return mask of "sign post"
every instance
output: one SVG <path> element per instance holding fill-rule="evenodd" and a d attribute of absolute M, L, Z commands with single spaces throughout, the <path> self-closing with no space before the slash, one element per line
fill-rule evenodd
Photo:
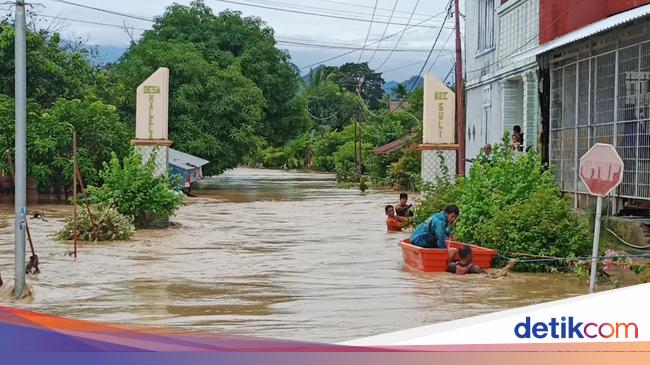
<path fill-rule="evenodd" d="M 169 69 L 161 67 L 142 83 L 136 90 L 136 138 L 134 142 L 142 156 L 143 164 L 146 164 L 152 158 L 156 166 L 155 171 L 156 176 L 167 176 L 169 148 L 172 143 L 168 138 L 169 78 Z"/>
<path fill-rule="evenodd" d="M 590 281 L 589 290 L 592 294 L 595 289 L 599 250 L 600 228 L 602 209 L 602 198 L 606 196 L 622 183 L 623 176 L 624 164 L 614 147 L 610 144 L 596 143 L 586 154 L 581 157 L 579 175 L 581 179 L 591 194 L 597 196 L 597 202 L 595 222 L 593 247 L 591 260 Z"/>
<path fill-rule="evenodd" d="M 455 143 L 456 134 L 455 125 L 455 94 L 442 82 L 432 75 L 426 75 L 424 81 L 423 112 L 423 142 L 417 147 L 421 152 L 421 172 L 422 180 L 427 183 L 433 183 L 440 177 L 444 178 L 455 179 L 456 175 L 458 144 Z"/>

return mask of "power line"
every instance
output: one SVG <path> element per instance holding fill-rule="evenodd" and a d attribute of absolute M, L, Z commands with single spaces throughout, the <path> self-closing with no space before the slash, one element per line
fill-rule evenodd
<path fill-rule="evenodd" d="M 443 83 L 447 84 L 446 83 L 449 77 L 452 73 L 455 68 L 455 63 L 451 68 L 444 80 Z"/>
<path fill-rule="evenodd" d="M 427 71 L 427 73 L 430 73 L 433 67 L 436 63 L 440 56 L 440 53 L 439 53 L 436 58 L 431 65 Z M 449 35 L 445 41 L 444 45 L 443 43 L 443 47 L 444 49 L 447 45 L 451 37 L 454 33 L 455 32 L 450 32 Z"/>
<path fill-rule="evenodd" d="M 301 70 L 315 66 L 327 62 L 346 56 L 360 50 L 360 48 L 348 51 L 333 57 L 328 58 L 306 66 L 302 67 Z M 391 38 L 399 34 L 402 31 L 398 31 L 389 35 L 376 40 L 370 43 L 369 45 L 373 45 L 383 40 Z M 446 10 L 442 12 L 422 21 L 422 22 L 411 25 L 406 28 L 410 29 L 414 27 L 419 24 L 423 23 L 431 19 L 447 12 Z"/>
<path fill-rule="evenodd" d="M 407 29 L 409 29 L 411 20 L 413 15 L 417 9 L 418 6 L 421 0 L 417 0 L 417 1 L 413 9 L 406 26 L 404 28 L 400 34 L 400 35 L 393 48 L 397 48 L 403 37 Z M 379 70 L 383 65 L 385 65 L 392 55 L 393 54 L 391 51 L 381 64 L 375 69 Z M 443 25 L 441 26 L 444 26 L 444 22 Z"/>
<path fill-rule="evenodd" d="M 372 15 L 370 25 L 369 23 L 368 29 L 363 46 L 362 48 L 357 62 L 360 62 L 366 47 L 369 36 L 371 31 L 377 8 L 378 4 L 378 0 L 375 0 L 375 4 Z"/>
<path fill-rule="evenodd" d="M 99 8 L 91 6 L 64 0 L 48 0 L 51 1 L 69 5 L 83 8 L 101 12 L 124 17 L 145 21 L 153 23 L 156 22 L 151 18 L 145 17 L 143 16 L 124 13 L 119 12 L 106 9 Z"/>
<path fill-rule="evenodd" d="M 384 37 L 385 37 L 386 34 L 394 15 L 396 9 L 399 2 L 399 0 L 395 0 L 395 2 L 390 15 L 388 22 L 385 27 L 380 39 Z M 374 58 L 377 52 L 377 50 L 380 46 L 381 45 L 381 41 L 380 41 L 374 51 L 370 58 L 367 62 L 369 64 Z"/>
<path fill-rule="evenodd" d="M 366 16 L 368 13 L 366 9 L 374 9 L 374 6 L 359 6 L 364 9 L 364 12 L 345 10 L 338 7 L 334 9 L 334 8 L 305 5 L 296 5 L 295 3 L 270 0 L 246 0 L 250 3 L 262 3 L 268 5 L 278 6 L 283 8 L 317 12 L 338 15 L 345 15 L 357 17 L 362 16 Z M 380 14 L 380 9 L 378 6 L 376 17 L 378 18 L 385 18 L 388 16 Z M 400 16 L 395 16 L 396 19 L 406 19 L 406 17 Z M 342 4 L 338 3 L 336 4 L 340 5 Z"/>
<path fill-rule="evenodd" d="M 329 44 L 313 43 L 288 40 L 279 37 L 275 39 L 277 44 L 285 44 L 306 47 L 330 49 L 343 49 L 358 50 L 359 46 L 347 45 L 339 45 Z M 119 25 L 115 24 L 91 21 L 80 19 L 70 18 L 37 13 L 32 13 L 34 16 L 56 20 L 66 21 L 109 27 L 119 29 L 124 29 L 125 25 Z M 428 51 L 424 49 L 399 49 L 394 52 L 409 52 L 413 53 L 426 52 Z M 126 28 L 142 31 L 146 31 L 150 29 L 132 27 L 128 27 Z M 377 52 L 387 52 L 392 51 L 391 49 L 378 49 Z M 10 11 L 10 9 L 0 9 L 0 11 L 7 10 L 5 11 Z"/>
<path fill-rule="evenodd" d="M 352 7 L 356 7 L 369 9 L 370 7 L 369 6 L 357 4 L 338 1 L 330 0 L 318 0 L 318 1 L 335 4 L 338 5 L 343 5 Z M 416 13 L 414 14 L 420 16 L 424 17 L 428 17 L 432 16 L 430 14 Z M 407 11 L 399 11 L 398 9 L 397 13 L 407 14 L 411 13 Z M 390 9 L 382 8 L 378 8 L 378 10 L 388 11 Z"/>
<path fill-rule="evenodd" d="M 39 13 L 32 13 L 34 16 L 56 20 L 75 22 L 87 24 L 96 25 L 115 28 L 121 29 L 125 29 L 125 28 L 142 31 L 147 31 L 148 29 L 133 27 L 123 25 L 119 25 L 107 23 L 98 22 L 79 19 L 70 18 L 55 16 L 47 15 Z"/>
<path fill-rule="evenodd" d="M 335 45 L 305 42 L 286 40 L 277 37 L 276 42 L 280 44 L 287 44 L 306 47 L 310 47 L 332 49 L 348 49 L 356 51 L 362 49 L 358 46 L 346 45 Z M 394 52 L 428 52 L 428 49 L 408 49 L 398 49 Z M 393 50 L 391 49 L 385 48 L 377 49 L 378 52 L 389 52 Z"/>
<path fill-rule="evenodd" d="M 418 74 L 418 76 L 414 79 L 413 83 L 409 89 L 408 93 L 411 93 L 414 89 L 425 68 L 434 50 L 440 36 L 442 32 L 444 25 L 448 19 L 449 17 L 449 13 L 447 13 L 447 15 L 444 20 L 442 25 L 437 35 L 424 63 Z M 452 0 L 449 1 L 449 6 L 451 6 L 452 2 Z"/>
<path fill-rule="evenodd" d="M 439 58 L 443 53 L 452 52 L 454 51 L 450 49 L 445 48 L 448 43 L 450 39 L 453 34 L 451 31 L 445 42 L 442 48 L 435 49 L 438 51 L 438 54 L 429 68 L 427 72 L 430 72 L 433 67 Z M 418 61 L 413 63 L 412 63 L 394 68 L 388 70 L 382 71 L 383 74 L 404 69 L 415 66 L 416 65 L 422 65 L 423 63 L 422 61 Z M 443 52 L 446 51 L 448 52 Z"/>
<path fill-rule="evenodd" d="M 331 18 L 337 19 L 354 21 L 361 22 L 369 22 L 371 20 L 352 17 L 330 15 L 319 13 L 282 8 L 262 5 L 258 5 L 229 0 L 213 0 L 215 1 L 232 4 L 265 9 L 291 13 L 298 14 L 308 15 Z M 430 25 L 425 25 L 422 22 L 417 25 L 417 27 L 435 29 L 439 27 Z M 387 24 L 387 21 L 381 21 L 375 20 L 375 23 Z M 401 25 L 408 26 L 408 24 L 402 23 L 391 23 L 397 25 Z M 428 21 L 434 18 L 432 17 L 426 20 Z"/>
<path fill-rule="evenodd" d="M 410 63 L 405 65 L 396 67 L 388 70 L 382 71 L 383 74 L 409 68 L 418 65 L 422 65 L 424 61 L 418 61 L 416 62 Z M 451 49 L 449 49 L 445 48 L 446 44 L 442 46 L 444 47 L 443 48 L 439 48 L 433 51 L 437 51 L 439 52 L 438 56 L 434 60 L 432 64 L 432 65 L 428 71 L 429 72 L 440 56 L 444 53 L 451 53 L 455 52 Z M 398 51 L 397 49 L 396 52 Z"/>

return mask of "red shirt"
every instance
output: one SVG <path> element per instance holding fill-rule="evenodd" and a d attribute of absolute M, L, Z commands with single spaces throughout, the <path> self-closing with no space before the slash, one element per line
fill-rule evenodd
<path fill-rule="evenodd" d="M 386 222 L 388 231 L 401 231 L 403 226 L 403 223 L 408 220 L 404 217 L 394 216 L 393 217 L 387 216 Z"/>

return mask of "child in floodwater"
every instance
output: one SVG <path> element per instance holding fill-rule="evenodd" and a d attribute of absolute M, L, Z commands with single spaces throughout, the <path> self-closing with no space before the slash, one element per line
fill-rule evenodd
<path fill-rule="evenodd" d="M 472 263 L 473 256 L 472 251 L 470 247 L 464 244 L 458 251 L 460 260 L 456 261 L 453 261 L 448 264 L 447 270 L 449 273 L 453 273 L 457 275 L 463 275 L 468 273 L 473 274 L 482 274 L 486 272 L 477 265 Z"/>
<path fill-rule="evenodd" d="M 407 204 L 408 200 L 408 194 L 403 192 L 404 193 L 400 193 L 399 200 L 399 201 L 394 207 L 396 215 L 402 217 L 413 217 L 414 213 L 411 210 L 412 206 L 411 204 Z"/>
<path fill-rule="evenodd" d="M 386 221 L 388 232 L 397 232 L 402 230 L 408 223 L 409 219 L 405 217 L 402 217 L 395 215 L 395 211 L 393 205 L 385 205 L 385 213 L 387 217 Z"/>

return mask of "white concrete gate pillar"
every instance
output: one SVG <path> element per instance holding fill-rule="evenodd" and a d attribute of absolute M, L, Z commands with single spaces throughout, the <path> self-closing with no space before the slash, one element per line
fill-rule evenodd
<path fill-rule="evenodd" d="M 163 67 L 160 68 L 141 84 L 137 87 L 136 122 L 136 136 L 134 143 L 141 154 L 143 158 L 143 164 L 146 164 L 152 158 L 155 162 L 157 176 L 167 176 L 169 153 L 169 148 L 172 143 L 168 138 L 168 116 L 169 94 L 169 69 Z"/>
<path fill-rule="evenodd" d="M 423 143 L 417 147 L 421 152 L 421 175 L 424 183 L 433 183 L 439 178 L 448 178 L 453 182 L 457 174 L 456 167 L 458 144 L 454 142 L 456 137 L 455 118 L 455 93 L 439 80 L 429 73 L 425 78 L 424 86 L 423 115 Z"/>

